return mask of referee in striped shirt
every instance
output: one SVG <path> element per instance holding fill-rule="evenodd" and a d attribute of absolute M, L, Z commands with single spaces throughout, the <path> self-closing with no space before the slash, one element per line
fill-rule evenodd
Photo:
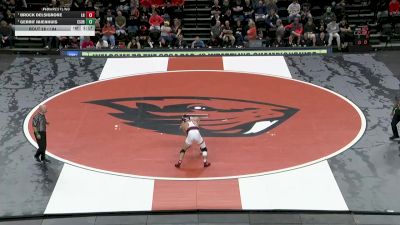
<path fill-rule="evenodd" d="M 46 137 L 46 126 L 49 125 L 49 124 L 46 119 L 45 115 L 47 111 L 46 105 L 40 105 L 39 108 L 38 112 L 33 118 L 33 119 L 32 123 L 36 140 L 38 144 L 38 148 L 34 157 L 36 161 L 41 162 L 41 161 L 46 162 L 50 162 L 49 160 L 45 158 L 45 153 L 47 144 Z"/>

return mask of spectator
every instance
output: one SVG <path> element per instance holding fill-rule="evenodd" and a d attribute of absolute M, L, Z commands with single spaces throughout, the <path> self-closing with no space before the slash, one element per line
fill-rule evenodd
<path fill-rule="evenodd" d="M 215 13 L 215 14 L 211 16 L 211 24 L 209 25 L 214 26 L 216 23 L 216 21 L 220 21 L 221 20 L 221 16 L 217 13 Z"/>
<path fill-rule="evenodd" d="M 222 34 L 223 34 L 222 38 L 224 47 L 228 46 L 229 47 L 233 46 L 235 42 L 235 38 L 233 34 L 233 30 L 231 28 L 230 23 L 227 19 L 223 27 Z"/>
<path fill-rule="evenodd" d="M 121 11 L 122 12 L 126 15 L 128 14 L 130 8 L 129 3 L 127 0 L 119 0 L 118 6 L 116 8 L 117 11 Z"/>
<path fill-rule="evenodd" d="M 278 13 L 278 8 L 276 4 L 277 0 L 266 0 L 266 4 L 264 5 L 266 5 L 267 13 L 272 9 L 274 9 L 276 13 L 277 11 Z"/>
<path fill-rule="evenodd" d="M 130 0 L 130 1 L 129 5 L 130 9 L 137 8 L 139 7 L 139 0 Z"/>
<path fill-rule="evenodd" d="M 244 36 L 245 34 L 245 30 L 241 21 L 239 19 L 237 22 L 236 20 L 236 26 L 235 24 L 233 31 L 234 29 L 235 38 L 237 34 L 241 34 L 239 35 Z"/>
<path fill-rule="evenodd" d="M 301 6 L 300 5 L 298 2 L 298 0 L 293 0 L 293 2 L 288 6 L 287 10 L 289 15 L 288 20 L 289 18 L 289 22 L 293 21 L 295 17 L 299 17 L 300 15 Z"/>
<path fill-rule="evenodd" d="M 233 31 L 235 35 L 235 44 L 236 48 L 243 48 L 244 42 L 245 30 L 241 21 L 239 20 L 236 21 L 236 25 L 233 29 Z"/>
<path fill-rule="evenodd" d="M 228 9 L 231 10 L 231 5 L 229 0 L 223 0 L 221 8 L 221 14 L 225 14 Z"/>
<path fill-rule="evenodd" d="M 80 47 L 80 43 L 77 37 L 73 36 L 75 37 L 71 37 L 70 39 L 70 43 L 69 48 L 75 49 L 79 49 Z"/>
<path fill-rule="evenodd" d="M 182 33 L 182 29 L 181 20 L 177 18 L 175 18 L 173 22 L 173 24 L 172 31 L 175 36 L 175 38 L 181 34 Z"/>
<path fill-rule="evenodd" d="M 233 5 L 232 10 L 233 20 L 239 20 L 243 21 L 244 17 L 243 10 L 243 5 L 241 0 L 235 0 L 234 4 Z"/>
<path fill-rule="evenodd" d="M 94 46 L 94 43 L 91 41 L 89 36 L 85 36 L 84 39 L 84 41 L 82 43 L 82 49 L 91 48 L 95 47 Z"/>
<path fill-rule="evenodd" d="M 113 25 L 115 24 L 115 17 L 116 16 L 112 15 L 112 13 L 111 9 L 107 9 L 106 15 L 104 17 L 104 23 L 108 22 L 107 21 Z"/>
<path fill-rule="evenodd" d="M 150 31 L 155 30 L 160 30 L 161 25 L 164 21 L 162 17 L 158 15 L 157 11 L 155 9 L 152 14 L 152 15 L 149 20 L 150 26 Z"/>
<path fill-rule="evenodd" d="M 222 31 L 221 22 L 217 20 L 215 25 L 211 27 L 211 30 L 210 35 L 211 33 L 209 44 L 210 46 L 217 47 L 221 45 L 222 39 Z"/>
<path fill-rule="evenodd" d="M 234 38 L 235 36 L 235 42 L 234 44 L 236 48 L 243 48 L 244 44 L 244 38 L 242 33 L 238 32 L 236 32 Z"/>
<path fill-rule="evenodd" d="M 312 15 L 310 11 L 310 9 L 308 5 L 309 4 L 304 4 L 300 15 L 301 17 L 301 21 L 304 25 L 305 24 L 311 19 L 312 19 Z"/>
<path fill-rule="evenodd" d="M 161 40 L 161 30 L 155 30 L 157 29 L 150 30 L 149 28 L 149 35 L 151 43 L 156 43 L 156 44 L 158 43 L 159 44 Z M 164 43 L 165 45 L 165 42 Z"/>
<path fill-rule="evenodd" d="M 327 24 L 327 32 L 329 36 L 328 41 L 328 46 L 331 46 L 333 38 L 335 38 L 337 42 L 338 49 L 341 50 L 341 45 L 339 31 L 340 31 L 339 26 L 336 22 L 336 18 L 333 18 L 331 22 Z"/>
<path fill-rule="evenodd" d="M 15 23 L 15 17 L 13 13 L 12 14 L 11 10 L 7 9 L 9 10 L 6 10 L 5 20 L 10 27 L 13 28 L 13 26 Z"/>
<path fill-rule="evenodd" d="M 110 43 L 112 49 L 115 45 L 115 35 L 114 37 L 115 31 L 115 27 L 108 21 L 106 21 L 106 23 L 102 30 L 103 37 L 102 38 L 103 40 L 111 42 Z"/>
<path fill-rule="evenodd" d="M 273 47 L 285 47 L 285 45 L 282 37 L 281 36 L 277 36 L 273 44 Z"/>
<path fill-rule="evenodd" d="M 256 22 L 265 21 L 267 12 L 267 7 L 265 6 L 265 2 L 263 0 L 259 0 L 257 6 L 255 8 L 255 20 Z"/>
<path fill-rule="evenodd" d="M 234 20 L 233 19 L 231 12 L 231 10 L 229 9 L 227 10 L 226 10 L 225 14 L 221 17 L 220 22 L 221 20 L 221 24 L 225 24 L 226 21 L 229 21 L 230 24 L 232 24 Z"/>
<path fill-rule="evenodd" d="M 219 2 L 218 0 L 214 0 L 214 2 L 212 6 L 211 7 L 211 15 L 215 15 L 216 14 L 221 15 L 221 5 L 220 7 Z"/>
<path fill-rule="evenodd" d="M 59 47 L 60 49 L 65 48 L 69 45 L 69 41 L 68 37 L 64 36 L 60 36 L 59 39 Z"/>
<path fill-rule="evenodd" d="M 162 48 L 171 48 L 171 42 L 166 41 L 166 39 L 161 39 L 160 37 L 159 42 L 159 47 Z"/>
<path fill-rule="evenodd" d="M 88 11 L 95 11 L 95 7 L 93 6 L 93 2 L 89 0 L 90 1 L 86 1 L 85 6 L 85 10 Z M 58 5 L 57 7 L 61 6 L 60 5 L 58 1 Z"/>
<path fill-rule="evenodd" d="M 276 22 L 276 34 L 275 32 L 276 38 L 280 37 L 282 39 L 284 38 L 285 32 L 285 27 L 284 27 L 281 19 L 278 19 Z"/>
<path fill-rule="evenodd" d="M 279 17 L 276 13 L 274 9 L 271 9 L 268 14 L 267 18 L 266 19 L 266 25 L 268 29 L 273 28 L 277 27 L 276 26 L 276 23 L 279 18 Z"/>
<path fill-rule="evenodd" d="M 320 24 L 320 25 L 318 29 L 317 28 L 318 34 L 317 45 L 324 46 L 326 46 L 326 29 L 325 24 L 321 19 Z"/>
<path fill-rule="evenodd" d="M 127 48 L 130 49 L 141 49 L 141 47 L 140 43 L 137 39 L 136 37 L 132 37 L 130 42 L 128 43 Z"/>
<path fill-rule="evenodd" d="M 145 26 L 147 28 L 151 27 L 150 26 L 148 16 L 144 13 L 142 13 L 140 17 L 140 26 Z"/>
<path fill-rule="evenodd" d="M 109 47 L 108 42 L 100 38 L 97 43 L 96 45 L 96 49 L 107 49 Z"/>
<path fill-rule="evenodd" d="M 245 38 L 245 42 L 246 41 L 250 42 L 248 41 L 255 40 L 257 37 L 257 29 L 255 25 L 254 21 L 250 20 L 248 25 L 249 27 L 248 31 L 247 29 L 247 34 Z"/>
<path fill-rule="evenodd" d="M 188 48 L 187 42 L 183 39 L 183 35 L 181 33 L 179 36 L 178 34 L 177 41 L 175 43 L 174 48 L 178 48 L 180 49 L 184 48 Z"/>
<path fill-rule="evenodd" d="M 126 29 L 126 20 L 125 16 L 122 15 L 122 11 L 118 10 L 117 13 L 117 17 L 115 19 L 116 28 L 116 32 L 117 36 L 120 36 L 122 34 L 126 34 L 125 27 Z"/>
<path fill-rule="evenodd" d="M 14 0 L 9 0 L 8 4 L 7 5 L 7 10 L 8 8 L 15 17 L 16 5 L 16 1 Z M 54 1 L 52 2 L 56 2 L 56 5 L 58 2 L 58 6 L 54 6 L 56 7 L 59 7 L 59 3 L 60 2 Z"/>
<path fill-rule="evenodd" d="M 304 26 L 304 38 L 306 42 L 310 40 L 312 40 L 312 44 L 315 48 L 316 44 L 316 35 L 315 33 L 316 27 L 314 23 L 312 18 L 309 18 L 307 22 Z"/>
<path fill-rule="evenodd" d="M 205 46 L 204 42 L 201 40 L 200 40 L 199 36 L 196 36 L 194 41 L 192 42 L 191 47 L 192 48 L 204 48 Z"/>
<path fill-rule="evenodd" d="M 0 23 L 0 46 L 3 47 L 12 47 L 12 30 L 10 26 L 9 26 L 5 20 L 2 20 Z"/>
<path fill-rule="evenodd" d="M 102 29 L 100 23 L 100 19 L 96 19 L 95 24 L 95 35 L 97 39 L 101 38 L 102 36 Z"/>
<path fill-rule="evenodd" d="M 127 31 L 130 36 L 136 36 L 137 33 L 139 29 L 140 25 L 140 13 L 138 9 L 137 8 L 133 8 L 130 13 L 129 18 L 127 22 Z"/>
<path fill-rule="evenodd" d="M 335 14 L 331 11 L 331 7 L 327 7 L 326 10 L 326 11 L 322 16 L 322 20 L 324 23 L 325 24 L 331 23 L 330 22 L 334 19 L 332 18 L 336 18 Z"/>
<path fill-rule="evenodd" d="M 389 15 L 394 16 L 398 16 L 399 14 L 400 4 L 398 0 L 391 0 L 389 4 Z"/>
<path fill-rule="evenodd" d="M 245 3 L 243 7 L 244 20 L 247 21 L 248 21 L 254 17 L 254 10 L 252 4 L 250 0 L 245 0 Z"/>
<path fill-rule="evenodd" d="M 118 48 L 121 49 L 125 49 L 126 48 L 125 41 L 119 41 L 118 44 Z"/>
<path fill-rule="evenodd" d="M 340 37 L 342 44 L 343 42 L 342 46 L 343 48 L 347 48 L 349 42 L 352 42 L 354 37 L 353 30 L 352 32 L 351 28 L 347 22 L 348 21 L 344 18 L 343 17 L 339 24 L 340 32 Z"/>
<path fill-rule="evenodd" d="M 141 25 L 138 33 L 139 41 L 141 46 L 144 47 L 148 47 L 153 48 L 153 44 L 149 36 L 149 32 L 146 26 L 145 25 Z"/>
<path fill-rule="evenodd" d="M 166 46 L 170 46 L 175 38 L 173 32 L 172 34 L 172 29 L 169 24 L 169 21 L 165 21 L 162 27 L 161 28 L 161 36 L 160 40 L 162 44 L 164 44 Z"/>
<path fill-rule="evenodd" d="M 142 9 L 149 9 L 152 7 L 152 3 L 151 0 L 140 0 L 140 6 L 142 6 Z"/>
<path fill-rule="evenodd" d="M 285 26 L 285 30 L 289 31 L 290 32 L 289 41 L 289 45 L 294 45 L 293 43 L 294 39 L 297 39 L 297 45 L 300 45 L 301 37 L 301 36 L 303 32 L 303 27 L 300 21 L 299 17 L 295 17 L 293 22 L 290 24 Z"/>

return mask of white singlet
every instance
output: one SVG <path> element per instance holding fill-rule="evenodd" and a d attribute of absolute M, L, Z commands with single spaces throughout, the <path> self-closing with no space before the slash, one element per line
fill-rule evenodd
<path fill-rule="evenodd" d="M 197 126 L 198 125 L 195 125 L 193 121 L 188 121 L 188 126 L 189 124 L 187 131 L 188 129 L 187 137 L 185 141 L 186 144 L 188 145 L 192 145 L 193 142 L 198 143 L 196 144 L 200 145 L 200 148 L 205 148 L 206 146 L 205 142 L 201 136 L 201 135 Z"/>

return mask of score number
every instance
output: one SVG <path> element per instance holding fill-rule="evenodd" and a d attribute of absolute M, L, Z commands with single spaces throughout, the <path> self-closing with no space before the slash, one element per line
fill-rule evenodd
<path fill-rule="evenodd" d="M 86 18 L 95 18 L 95 12 L 93 11 L 86 11 Z"/>
<path fill-rule="evenodd" d="M 85 12 L 81 12 L 81 18 L 95 18 L 95 11 L 87 11 Z"/>

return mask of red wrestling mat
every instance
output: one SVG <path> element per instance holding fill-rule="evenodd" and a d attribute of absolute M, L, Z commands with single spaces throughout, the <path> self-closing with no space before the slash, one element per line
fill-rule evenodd
<path fill-rule="evenodd" d="M 65 161 L 98 170 L 121 174 L 159 178 L 185 179 L 234 177 L 266 173 L 294 168 L 323 159 L 342 151 L 357 135 L 361 127 L 361 119 L 359 114 L 349 102 L 326 90 L 298 81 L 276 77 L 219 71 L 184 71 L 127 77 L 98 82 L 68 91 L 48 101 L 48 118 L 51 123 L 50 127 L 48 147 L 49 152 Z M 210 117 L 202 121 L 202 132 L 209 150 L 209 159 L 213 166 L 203 169 L 199 148 L 196 146 L 189 150 L 180 169 L 174 167 L 181 146 L 185 138 L 178 129 L 179 117 L 185 112 L 208 113 Z"/>

